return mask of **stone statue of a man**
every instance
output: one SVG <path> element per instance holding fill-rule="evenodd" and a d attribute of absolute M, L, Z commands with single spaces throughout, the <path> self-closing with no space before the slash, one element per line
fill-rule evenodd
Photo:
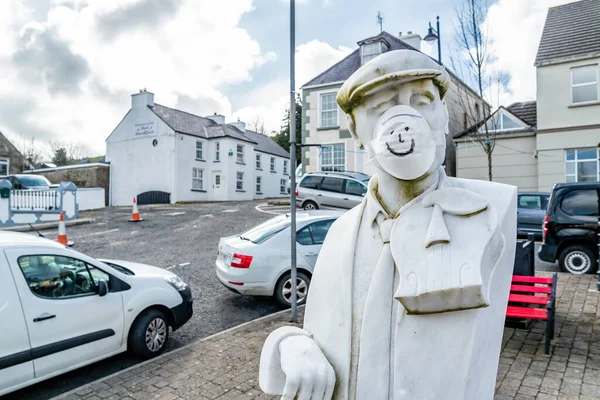
<path fill-rule="evenodd" d="M 514 260 L 516 228 L 516 187 L 495 183 L 447 177 L 442 166 L 448 129 L 448 114 L 444 99 L 451 79 L 445 69 L 418 51 L 400 50 L 385 53 L 360 68 L 344 83 L 337 97 L 338 104 L 347 115 L 350 130 L 364 148 L 377 171 L 370 181 L 368 191 L 362 204 L 343 215 L 331 227 L 318 259 L 311 285 L 304 318 L 304 328 L 284 327 L 273 332 L 264 344 L 260 368 L 260 386 L 266 393 L 283 395 L 285 399 L 438 400 L 485 400 L 493 398 L 505 314 Z"/>

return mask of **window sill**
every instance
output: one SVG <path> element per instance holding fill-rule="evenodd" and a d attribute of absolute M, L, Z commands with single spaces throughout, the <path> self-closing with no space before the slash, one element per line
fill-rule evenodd
<path fill-rule="evenodd" d="M 568 105 L 568 108 L 576 108 L 580 107 L 591 106 L 600 105 L 600 101 L 594 101 L 590 102 L 574 103 Z"/>
<path fill-rule="evenodd" d="M 247 191 L 243 190 L 237 190 L 236 188 L 236 192 L 244 193 Z"/>
<path fill-rule="evenodd" d="M 240 162 L 236 161 L 236 164 L 243 165 L 247 165 L 243 162 Z"/>
<path fill-rule="evenodd" d="M 257 195 L 263 195 L 263 193 L 261 192 L 256 192 Z"/>
<path fill-rule="evenodd" d="M 321 127 L 317 128 L 317 131 L 335 130 L 339 130 L 340 127 L 338 126 L 334 126 L 330 127 Z"/>
<path fill-rule="evenodd" d="M 218 160 L 214 160 L 213 163 L 219 163 L 222 161 Z"/>
<path fill-rule="evenodd" d="M 260 171 L 264 171 L 263 170 L 262 168 L 256 168 L 256 170 Z"/>
<path fill-rule="evenodd" d="M 269 172 L 274 173 L 278 173 L 276 171 L 272 171 L 272 170 Z"/>
<path fill-rule="evenodd" d="M 206 161 L 205 159 L 195 159 L 195 161 L 203 162 L 207 162 Z"/>
<path fill-rule="evenodd" d="M 191 189 L 192 192 L 200 192 L 204 193 L 208 192 L 206 190 L 198 189 Z"/>

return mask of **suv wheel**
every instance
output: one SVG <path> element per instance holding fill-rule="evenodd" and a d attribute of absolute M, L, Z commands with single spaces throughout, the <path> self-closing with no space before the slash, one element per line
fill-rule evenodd
<path fill-rule="evenodd" d="M 581 246 L 569 246 L 562 251 L 559 258 L 559 266 L 562 271 L 578 275 L 592 273 L 596 272 L 596 262 L 593 253 L 588 248 Z"/>
<path fill-rule="evenodd" d="M 306 210 L 316 210 L 319 208 L 317 204 L 315 202 L 311 201 L 306 201 L 303 206 L 303 209 Z"/>
<path fill-rule="evenodd" d="M 287 272 L 278 281 L 275 288 L 275 298 L 283 307 L 291 307 L 291 272 Z M 310 278 L 302 272 L 298 271 L 297 274 L 297 304 L 301 305 L 305 303 L 310 283 Z"/>

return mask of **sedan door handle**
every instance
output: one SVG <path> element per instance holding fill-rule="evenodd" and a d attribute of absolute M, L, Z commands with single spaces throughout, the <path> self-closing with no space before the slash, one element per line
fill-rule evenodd
<path fill-rule="evenodd" d="M 349 200 L 347 197 L 345 198 L 342 199 L 344 200 Z"/>
<path fill-rule="evenodd" d="M 314 256 L 318 254 L 319 253 L 306 253 L 307 256 Z"/>
<path fill-rule="evenodd" d="M 41 314 L 43 315 L 39 317 L 33 319 L 33 322 L 40 322 L 46 320 L 51 319 L 56 317 L 56 315 L 45 314 Z"/>
<path fill-rule="evenodd" d="M 321 197 L 323 195 L 321 194 L 317 194 L 318 197 Z"/>

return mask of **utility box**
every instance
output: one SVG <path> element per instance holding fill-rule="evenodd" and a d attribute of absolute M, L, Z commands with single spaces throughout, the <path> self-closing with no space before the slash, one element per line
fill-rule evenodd
<path fill-rule="evenodd" d="M 6 199 L 10 198 L 10 190 L 12 189 L 6 188 L 0 188 L 0 198 Z"/>

